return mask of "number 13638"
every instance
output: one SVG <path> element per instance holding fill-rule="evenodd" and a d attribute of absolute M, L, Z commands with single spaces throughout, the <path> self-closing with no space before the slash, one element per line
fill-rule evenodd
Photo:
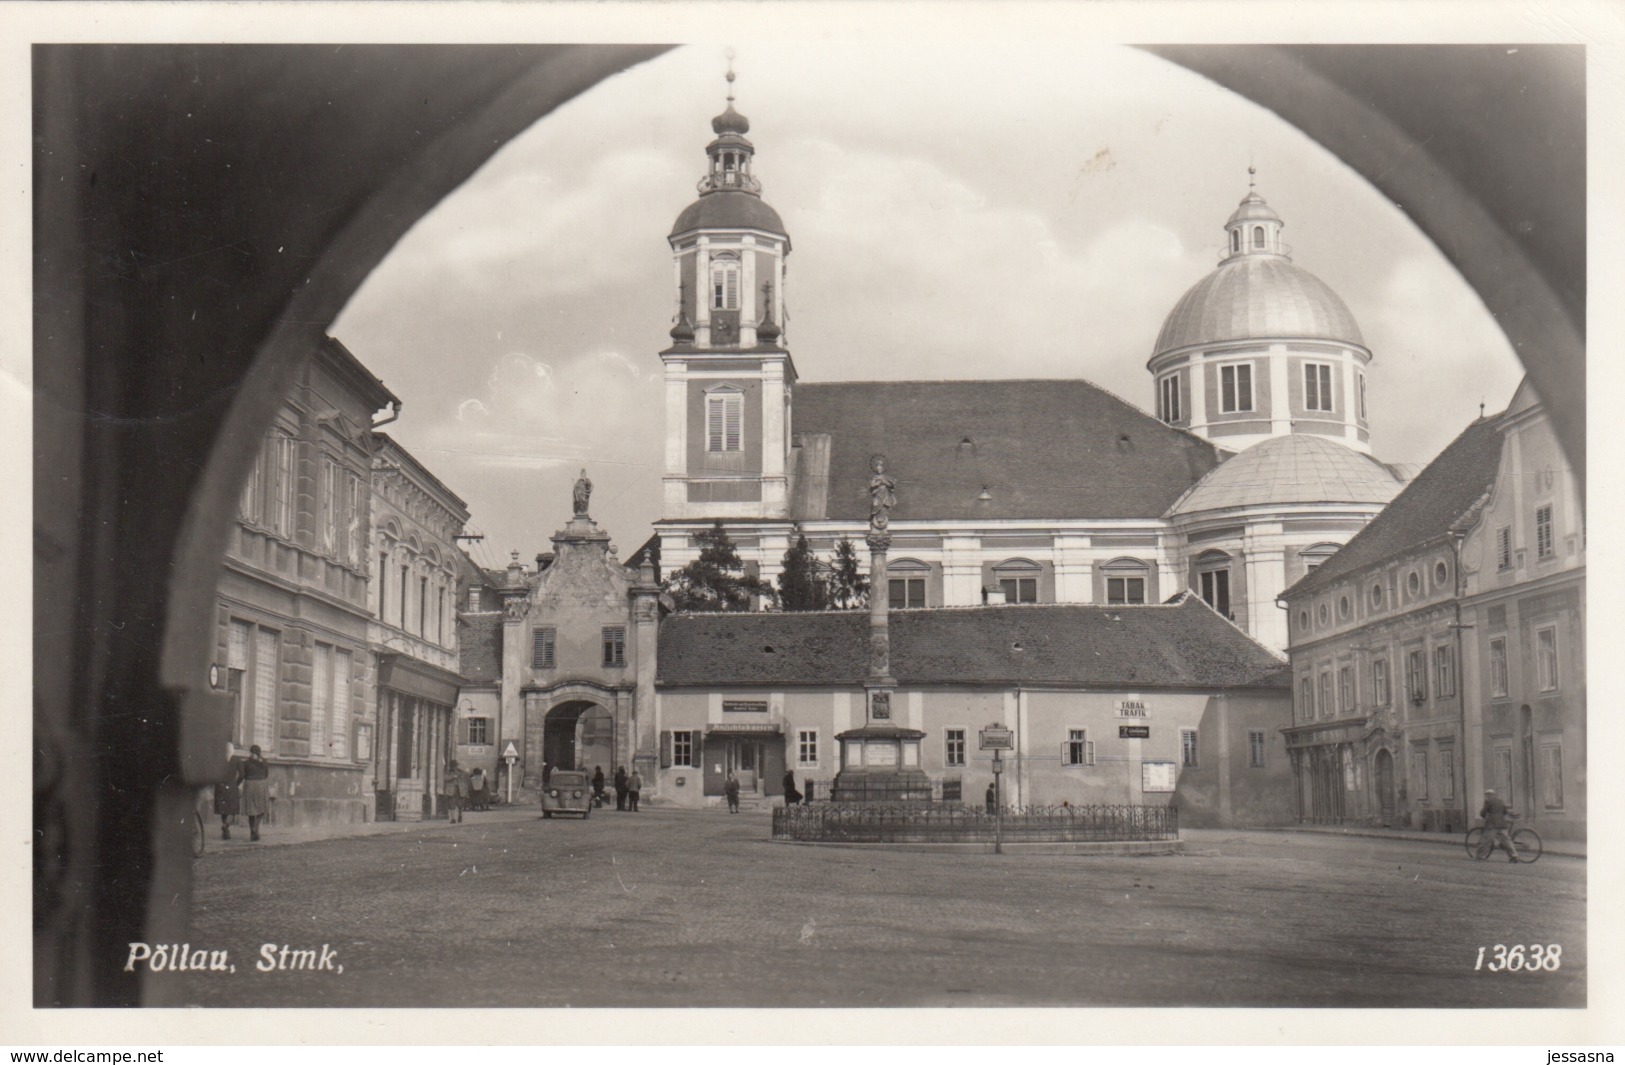
<path fill-rule="evenodd" d="M 1492 947 L 1479 947 L 1474 969 L 1493 972 L 1542 971 L 1557 971 L 1561 966 L 1562 948 L 1560 944 L 1543 945 L 1533 944 L 1526 946 L 1497 944 Z"/>

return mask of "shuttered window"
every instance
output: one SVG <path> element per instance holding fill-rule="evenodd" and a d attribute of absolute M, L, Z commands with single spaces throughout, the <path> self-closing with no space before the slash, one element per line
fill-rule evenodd
<path fill-rule="evenodd" d="M 742 435 L 743 407 L 743 395 L 731 392 L 707 396 L 707 450 L 714 453 L 737 452 L 743 450 Z"/>
<path fill-rule="evenodd" d="M 325 757 L 328 753 L 328 727 L 332 706 L 332 659 L 333 647 L 319 643 L 315 645 L 312 686 L 312 702 L 310 720 L 309 751 L 313 757 Z"/>
<path fill-rule="evenodd" d="M 336 758 L 346 759 L 350 757 L 350 744 L 349 740 L 351 719 L 353 654 L 347 650 L 336 650 L 334 659 L 331 725 L 328 742 L 329 753 Z"/>
<path fill-rule="evenodd" d="M 555 667 L 556 630 L 551 627 L 541 627 L 533 629 L 532 669 L 550 669 Z"/>
<path fill-rule="evenodd" d="M 262 628 L 257 630 L 254 648 L 254 702 L 251 734 L 245 738 L 249 743 L 261 745 L 263 754 L 269 755 L 274 752 L 278 682 L 279 632 Z"/>

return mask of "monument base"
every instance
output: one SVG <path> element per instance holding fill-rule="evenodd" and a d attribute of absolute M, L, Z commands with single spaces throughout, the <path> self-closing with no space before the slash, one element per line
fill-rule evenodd
<path fill-rule="evenodd" d="M 933 789 L 931 779 L 920 768 L 878 767 L 855 767 L 841 770 L 833 781 L 832 800 L 837 803 L 894 803 L 927 804 L 933 802 Z"/>

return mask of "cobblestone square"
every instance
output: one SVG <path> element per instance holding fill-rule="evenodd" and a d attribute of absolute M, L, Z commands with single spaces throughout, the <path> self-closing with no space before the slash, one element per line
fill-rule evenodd
<path fill-rule="evenodd" d="M 1585 1005 L 1585 862 L 1550 854 L 1535 866 L 1470 861 L 1460 846 L 1281 832 L 1187 831 L 1184 855 L 1147 857 L 917 853 L 772 844 L 767 813 L 656 810 L 631 815 L 603 809 L 586 822 L 471 814 L 466 822 L 281 846 L 216 846 L 197 862 L 192 946 L 229 950 L 236 973 L 185 976 L 184 1001 L 202 1006 L 493 1007 L 1123 1006 L 1544 1007 Z M 1499 944 L 1561 945 L 1556 971 L 1496 973 L 1478 965 L 1478 950 Z M 335 971 L 256 971 L 263 944 L 333 952 Z"/>

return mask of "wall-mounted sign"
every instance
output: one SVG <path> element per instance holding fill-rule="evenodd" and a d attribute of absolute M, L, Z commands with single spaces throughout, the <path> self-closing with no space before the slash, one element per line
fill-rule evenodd
<path fill-rule="evenodd" d="M 1014 735 L 1013 730 L 999 726 L 993 726 L 979 730 L 979 746 L 981 750 L 994 750 L 999 751 L 1014 750 Z"/>
<path fill-rule="evenodd" d="M 723 701 L 722 706 L 723 713 L 766 713 L 769 707 L 766 701 Z"/>
<path fill-rule="evenodd" d="M 708 724 L 706 728 L 707 733 L 714 734 L 743 734 L 778 733 L 782 730 L 779 724 L 764 722 L 728 722 Z"/>
<path fill-rule="evenodd" d="M 1148 708 L 1146 702 L 1142 699 L 1120 699 L 1115 703 L 1117 716 L 1128 718 L 1144 718 L 1148 716 Z"/>
<path fill-rule="evenodd" d="M 1125 725 L 1119 727 L 1119 739 L 1144 739 L 1149 738 L 1150 732 L 1148 725 Z"/>
<path fill-rule="evenodd" d="M 1176 763 L 1169 761 L 1164 762 L 1142 762 L 1142 791 L 1149 793 L 1170 793 L 1176 791 L 1177 769 Z"/>

